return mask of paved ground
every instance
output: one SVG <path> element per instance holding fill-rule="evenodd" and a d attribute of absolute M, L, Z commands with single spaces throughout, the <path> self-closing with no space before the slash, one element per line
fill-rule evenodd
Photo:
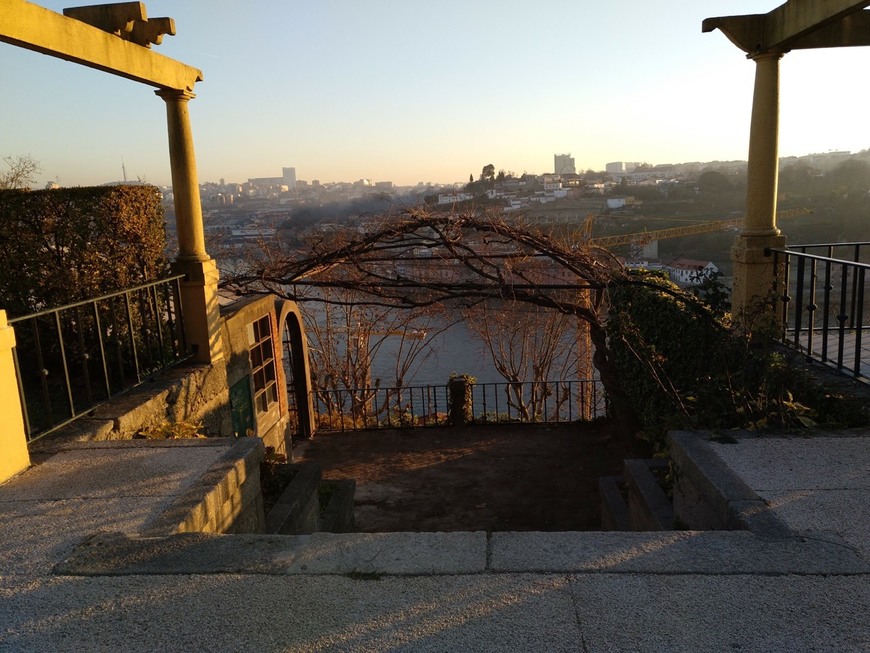
<path fill-rule="evenodd" d="M 0 488 L 0 651 L 848 651 L 870 651 L 870 500 L 870 441 L 865 437 L 739 439 L 737 444 L 709 444 L 716 455 L 754 489 L 795 532 L 771 540 L 749 532 L 588 533 L 400 533 L 294 536 L 184 536 L 144 539 L 135 535 L 221 453 L 219 448 L 193 447 L 171 455 L 156 447 L 111 456 L 102 451 L 62 453 Z"/>
<path fill-rule="evenodd" d="M 352 478 L 356 480 L 355 515 L 357 530 L 364 532 L 433 531 L 555 531 L 596 530 L 600 528 L 599 476 L 621 475 L 624 459 L 649 457 L 649 450 L 640 440 L 612 437 L 605 422 L 550 426 L 509 424 L 457 429 L 437 428 L 324 433 L 294 446 L 294 461 L 319 463 L 325 478 Z"/>

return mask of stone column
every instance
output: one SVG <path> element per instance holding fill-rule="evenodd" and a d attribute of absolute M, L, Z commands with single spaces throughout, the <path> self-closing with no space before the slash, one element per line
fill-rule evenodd
<path fill-rule="evenodd" d="M 5 311 L 0 309 L 0 413 L 3 417 L 3 423 L 0 427 L 0 484 L 27 468 L 30 464 L 26 437 L 12 350 L 15 346 L 15 338 L 14 329 L 8 325 Z"/>
<path fill-rule="evenodd" d="M 461 375 L 450 378 L 448 383 L 449 389 L 448 424 L 454 427 L 459 427 L 469 425 L 473 420 L 472 389 L 474 382 L 472 378 L 466 375 Z"/>
<path fill-rule="evenodd" d="M 734 314 L 740 319 L 749 318 L 756 313 L 760 303 L 768 299 L 772 286 L 774 270 L 772 257 L 763 254 L 766 247 L 785 247 L 785 238 L 776 226 L 776 215 L 778 172 L 779 80 L 779 63 L 782 53 L 755 56 L 756 72 L 751 122 L 748 164 L 746 220 L 742 231 L 732 248 L 732 258 L 734 269 L 732 304 Z"/>
<path fill-rule="evenodd" d="M 194 148 L 187 103 L 195 94 L 185 91 L 164 89 L 155 92 L 166 102 L 171 171 L 179 248 L 178 256 L 173 266 L 175 273 L 188 275 L 181 285 L 181 298 L 184 315 L 185 336 L 198 362 L 215 363 L 223 358 L 217 287 L 219 276 L 215 261 L 206 254 L 201 205 Z"/>

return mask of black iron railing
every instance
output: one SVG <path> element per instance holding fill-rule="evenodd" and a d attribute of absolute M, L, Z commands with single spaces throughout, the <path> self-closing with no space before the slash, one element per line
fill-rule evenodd
<path fill-rule="evenodd" d="M 443 425 L 447 424 L 448 390 L 446 386 L 389 387 L 363 388 L 344 390 L 317 390 L 312 393 L 317 428 L 321 430 L 338 430 L 343 431 L 386 428 L 395 428 Z"/>
<path fill-rule="evenodd" d="M 870 375 L 870 363 L 864 355 L 865 333 L 868 327 L 865 312 L 870 305 L 867 283 L 867 274 L 870 269 L 870 243 L 851 242 L 799 245 L 781 249 L 772 249 L 776 278 L 776 298 L 781 325 L 781 340 L 811 357 L 858 378 L 867 380 Z"/>
<path fill-rule="evenodd" d="M 465 416 L 464 421 L 478 424 L 503 422 L 522 423 L 562 423 L 590 420 L 607 415 L 606 396 L 598 380 L 576 380 L 572 381 L 467 384 L 470 391 L 464 399 L 450 396 L 449 385 L 407 387 L 403 388 L 364 388 L 348 390 L 318 390 L 313 392 L 317 429 L 346 431 L 385 428 L 399 428 L 429 426 L 447 426 L 453 402 L 464 401 L 469 405 L 455 406 L 452 414 Z"/>
<path fill-rule="evenodd" d="M 153 374 L 187 357 L 180 298 L 181 275 L 86 300 L 8 320 L 15 328 L 16 346 L 13 352 L 27 437 L 32 440 L 64 425 L 90 411 L 106 400 L 137 385 Z"/>
<path fill-rule="evenodd" d="M 482 383 L 472 385 L 472 416 L 474 422 L 564 423 L 576 421 L 588 421 L 607 415 L 606 393 L 598 380 L 576 380 L 571 381 L 555 381 L 512 383 Z"/>

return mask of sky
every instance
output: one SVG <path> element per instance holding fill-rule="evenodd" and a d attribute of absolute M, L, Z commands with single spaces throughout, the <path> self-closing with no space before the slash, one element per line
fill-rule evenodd
<path fill-rule="evenodd" d="M 282 166 L 296 167 L 297 179 L 324 182 L 368 179 L 404 185 L 466 181 L 488 164 L 516 174 L 553 172 L 553 154 L 572 153 L 578 170 L 601 170 L 611 161 L 671 163 L 746 159 L 755 64 L 720 32 L 701 33 L 703 18 L 769 12 L 780 0 L 618 0 L 460 1 L 358 0 L 152 0 L 146 4 L 149 17 L 173 16 L 178 31 L 154 50 L 204 71 L 190 108 L 200 181 L 244 181 L 252 177 L 280 176 Z M 122 179 L 122 161 L 128 178 L 165 186 L 170 177 L 164 105 L 150 87 L 0 42 L 0 157 L 29 155 L 43 167 L 36 184 L 89 185 Z M 791 52 L 781 62 L 780 156 L 869 148 L 870 86 L 863 81 L 870 64 L 870 47 Z M 56 11 L 79 2 L 43 0 L 35 3 Z"/>

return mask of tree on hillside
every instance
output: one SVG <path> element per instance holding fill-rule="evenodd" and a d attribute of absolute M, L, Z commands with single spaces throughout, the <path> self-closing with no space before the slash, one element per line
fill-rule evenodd
<path fill-rule="evenodd" d="M 716 170 L 706 170 L 698 176 L 698 187 L 701 192 L 707 192 L 714 193 L 725 192 L 730 190 L 734 187 L 727 176 L 721 172 Z"/>
<path fill-rule="evenodd" d="M 830 176 L 832 181 L 835 186 L 843 187 L 847 193 L 859 193 L 867 191 L 870 187 L 870 163 L 857 159 L 849 159 L 839 164 L 832 172 Z"/>
<path fill-rule="evenodd" d="M 21 155 L 16 157 L 10 156 L 4 157 L 3 161 L 9 168 L 7 171 L 0 173 L 0 190 L 5 189 L 28 189 L 36 182 L 36 176 L 41 170 L 41 165 L 28 155 Z"/>

